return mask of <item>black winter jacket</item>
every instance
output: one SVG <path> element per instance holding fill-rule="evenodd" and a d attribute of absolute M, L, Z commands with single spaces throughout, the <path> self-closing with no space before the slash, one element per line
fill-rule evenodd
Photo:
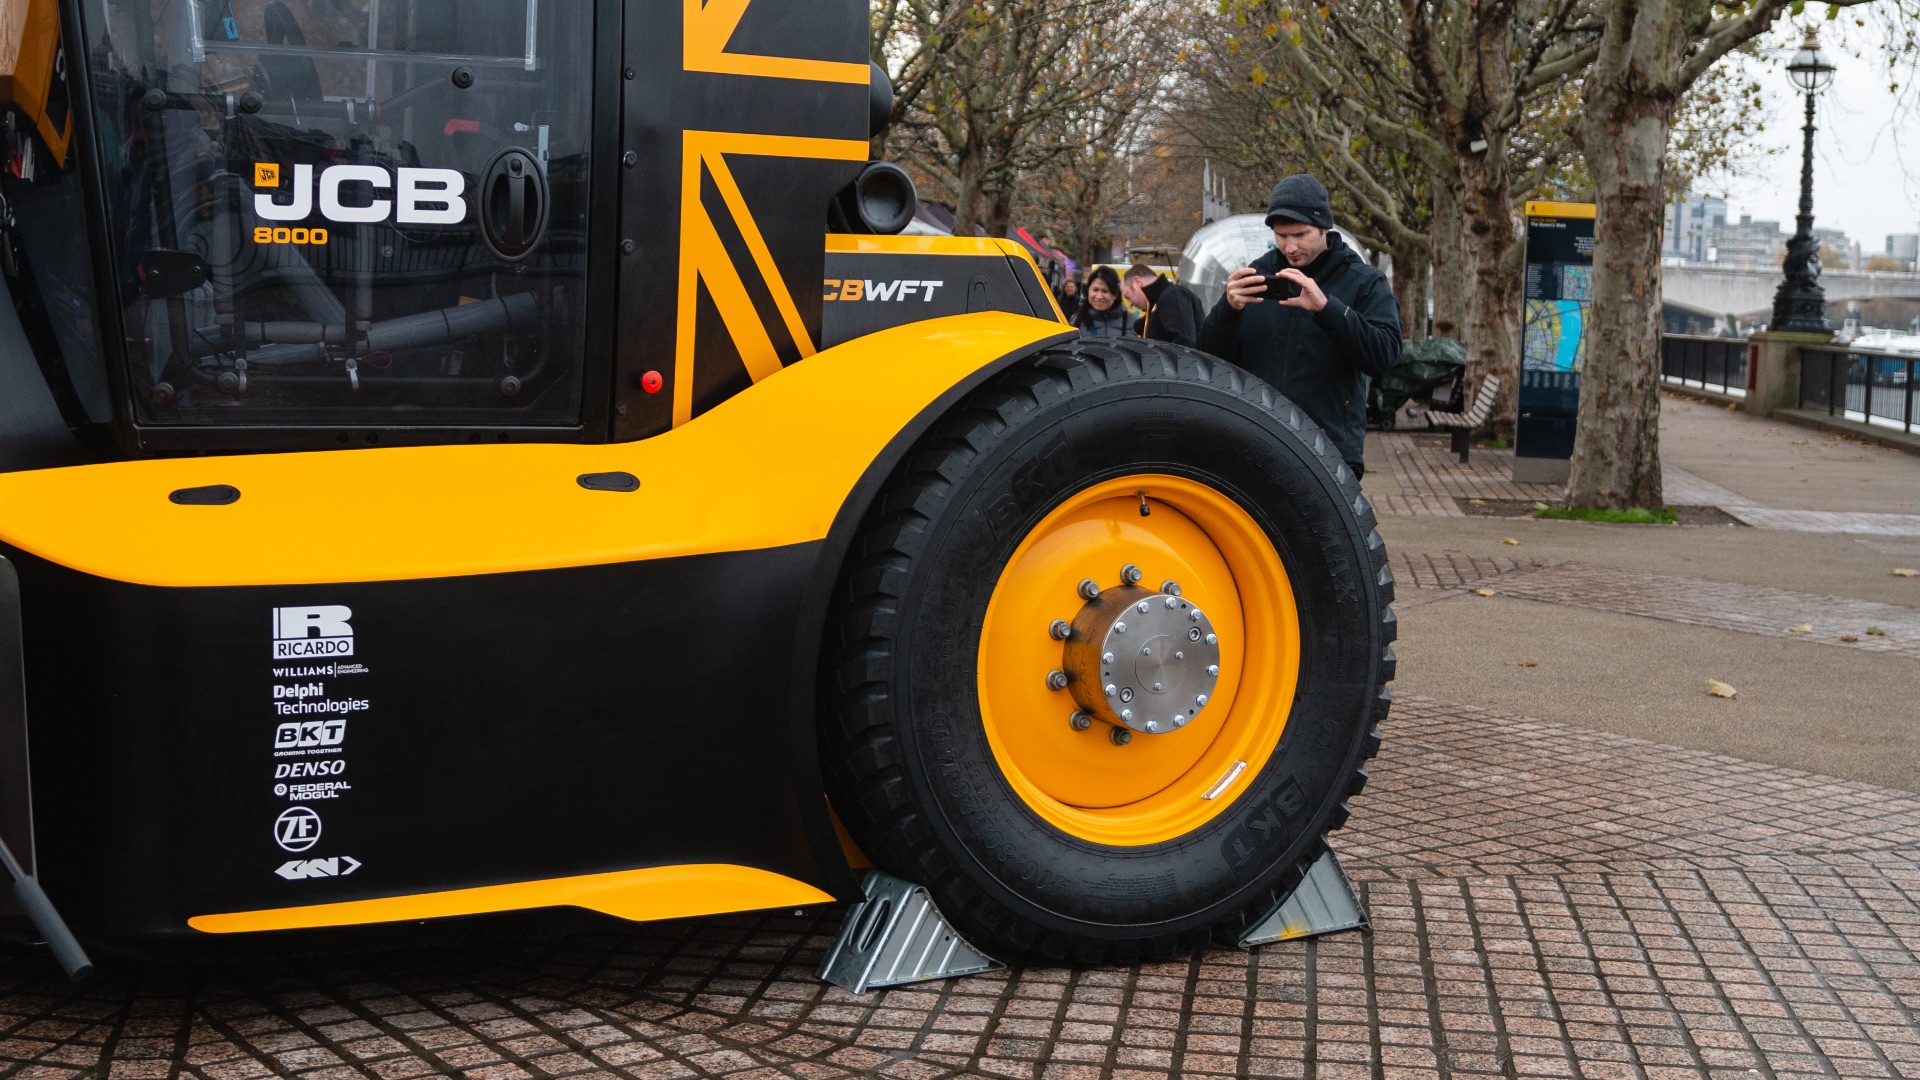
<path fill-rule="evenodd" d="M 1134 336 L 1134 321 L 1124 302 L 1116 300 L 1106 312 L 1097 311 L 1090 302 L 1083 304 L 1074 323 L 1081 331 L 1084 338 L 1113 338 Z"/>
<path fill-rule="evenodd" d="M 1201 301 L 1191 290 L 1162 277 L 1157 277 L 1143 289 L 1150 305 L 1144 323 L 1144 336 L 1150 339 L 1171 342 L 1191 347 L 1197 345 L 1199 329 L 1205 315 Z"/>
<path fill-rule="evenodd" d="M 1367 264 L 1333 232 L 1328 234 L 1328 250 L 1303 269 L 1329 298 L 1326 307 L 1317 313 L 1263 299 L 1236 313 L 1224 295 L 1208 315 L 1200 331 L 1199 348 L 1244 367 L 1277 389 L 1325 430 L 1349 466 L 1363 465 L 1367 379 L 1384 375 L 1399 359 L 1401 348 L 1401 315 L 1386 275 Z M 1253 268 L 1270 276 L 1287 265 L 1276 249 L 1251 263 Z"/>

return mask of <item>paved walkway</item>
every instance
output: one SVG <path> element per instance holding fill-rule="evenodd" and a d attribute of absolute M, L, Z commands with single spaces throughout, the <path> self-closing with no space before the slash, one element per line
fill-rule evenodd
<path fill-rule="evenodd" d="M 1336 843 L 1372 914 L 1374 931 L 1126 968 L 1075 969 L 1037 966 L 858 998 L 811 980 L 834 923 L 777 916 L 698 920 L 564 940 L 425 950 L 316 963 L 187 970 L 114 966 L 97 985 L 75 992 L 36 957 L 0 962 L 0 1056 L 15 1076 L 404 1078 L 450 1074 L 482 1080 L 542 1076 L 931 1077 L 1257 1076 L 1870 1077 L 1920 1074 L 1920 796 L 1417 697 L 1397 705 L 1373 782 Z"/>
<path fill-rule="evenodd" d="M 1741 524 L 1764 529 L 1920 539 L 1920 456 L 1765 421 L 1670 396 L 1663 399 L 1662 426 L 1663 486 L 1669 506 L 1717 508 Z M 1464 465 L 1448 450 L 1445 435 L 1396 431 L 1374 434 L 1370 448 L 1373 468 L 1366 485 L 1379 513 L 1389 516 L 1464 517 L 1463 500 L 1516 504 L 1516 513 L 1535 502 L 1558 504 L 1565 494 L 1560 485 L 1515 483 L 1512 479 L 1513 451 L 1476 448 Z"/>

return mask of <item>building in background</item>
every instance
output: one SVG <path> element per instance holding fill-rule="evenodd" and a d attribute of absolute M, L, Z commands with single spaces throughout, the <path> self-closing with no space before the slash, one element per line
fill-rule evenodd
<path fill-rule="evenodd" d="M 1903 234 L 1890 234 L 1886 238 L 1883 256 L 1899 264 L 1899 269 L 1912 272 L 1920 261 L 1920 233 L 1905 233 Z"/>
<path fill-rule="evenodd" d="M 1709 229 L 1724 226 L 1727 215 L 1727 203 L 1722 199 L 1684 192 L 1666 208 L 1661 254 L 1663 259 L 1690 262 L 1706 262 L 1706 236 Z"/>
<path fill-rule="evenodd" d="M 1742 214 L 1737 222 L 1727 222 L 1723 219 L 1721 224 L 1707 229 L 1704 239 L 1704 261 L 1712 264 L 1750 269 L 1771 266 L 1776 262 L 1787 238 L 1777 220 L 1754 221 L 1751 215 Z"/>

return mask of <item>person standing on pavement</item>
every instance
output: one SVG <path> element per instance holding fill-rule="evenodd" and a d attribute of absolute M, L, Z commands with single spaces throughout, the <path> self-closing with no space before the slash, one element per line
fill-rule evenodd
<path fill-rule="evenodd" d="M 1072 276 L 1067 276 L 1063 280 L 1057 294 L 1057 299 L 1063 314 L 1069 323 L 1075 322 L 1082 304 L 1078 280 Z"/>
<path fill-rule="evenodd" d="M 1400 359 L 1401 315 L 1388 279 L 1333 233 L 1329 192 L 1315 177 L 1302 174 L 1283 178 L 1272 192 L 1266 224 L 1273 230 L 1276 248 L 1230 275 L 1225 295 L 1207 316 L 1199 333 L 1199 347 L 1251 371 L 1301 408 L 1326 433 L 1358 481 L 1364 474 L 1364 441 L 1368 377 L 1381 378 Z M 1266 296 L 1271 282 L 1274 291 L 1291 296 Z"/>
<path fill-rule="evenodd" d="M 1197 345 L 1200 326 L 1206 314 L 1202 303 L 1191 290 L 1159 275 L 1145 264 L 1134 264 L 1123 278 L 1124 295 L 1130 304 L 1144 312 L 1142 337 L 1193 347 Z"/>
<path fill-rule="evenodd" d="M 1103 266 L 1095 269 L 1089 279 L 1086 303 L 1081 309 L 1075 323 L 1084 338 L 1116 338 L 1132 336 L 1132 319 L 1121 299 L 1121 286 L 1118 276 L 1112 268 Z"/>

